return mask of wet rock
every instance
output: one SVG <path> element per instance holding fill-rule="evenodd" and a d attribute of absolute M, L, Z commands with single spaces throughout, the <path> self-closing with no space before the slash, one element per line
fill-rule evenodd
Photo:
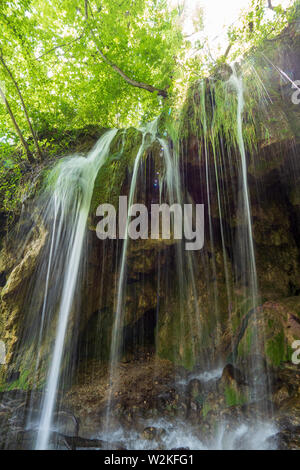
<path fill-rule="evenodd" d="M 97 439 L 90 439 L 79 437 L 80 436 L 75 437 L 65 436 L 60 434 L 59 437 L 60 441 L 70 450 L 86 449 L 91 448 L 95 449 L 116 450 L 126 450 L 123 444 L 119 442 L 113 442 L 105 441 Z"/>
<path fill-rule="evenodd" d="M 285 385 L 284 385 L 278 389 L 273 395 L 273 400 L 274 404 L 278 406 L 287 399 L 289 398 L 289 394 L 288 387 Z"/>
<path fill-rule="evenodd" d="M 270 446 L 271 445 L 278 450 L 300 450 L 300 427 L 295 427 L 293 428 L 288 429 L 290 430 L 285 430 L 278 433 L 274 436 L 269 439 Z"/>
<path fill-rule="evenodd" d="M 32 232 L 28 242 L 20 251 L 20 253 L 14 261 L 14 266 L 7 278 L 5 286 L 2 288 L 0 298 L 0 311 L 1 339 L 5 341 L 6 345 L 6 363 L 10 365 L 1 367 L 0 374 L 0 380 L 5 381 L 13 371 L 14 374 L 21 374 L 20 370 L 15 370 L 12 359 L 20 337 L 25 312 L 24 311 L 25 300 L 27 297 L 27 291 L 30 285 L 31 280 L 35 273 L 37 261 L 41 255 L 47 240 L 47 232 L 44 226 L 40 223 Z M 42 302 L 42 298 L 37 298 L 35 303 Z M 29 372 L 22 371 L 25 375 Z M 19 256 L 23 253 L 23 257 Z"/>
<path fill-rule="evenodd" d="M 240 385 L 247 385 L 247 383 L 246 379 L 244 375 L 239 369 L 235 367 L 231 364 L 227 364 L 224 368 L 222 373 L 221 382 L 222 384 L 231 385 L 235 384 Z"/>
<path fill-rule="evenodd" d="M 298 318 L 292 310 L 296 307 L 290 308 L 289 298 L 278 301 L 269 301 L 265 303 L 250 317 L 242 337 L 239 341 L 238 348 L 238 361 L 245 361 L 248 357 L 249 367 L 251 367 L 251 358 L 255 353 L 262 357 L 264 361 L 252 361 L 252 364 L 260 364 L 262 374 L 264 369 L 267 376 L 269 368 L 277 367 L 281 364 L 291 360 L 292 344 L 294 340 L 299 339 L 299 333 L 298 329 L 299 325 Z M 300 297 L 295 302 L 299 309 Z"/>
<path fill-rule="evenodd" d="M 148 427 L 144 429 L 141 435 L 141 438 L 150 441 L 160 439 L 166 434 L 166 431 L 164 429 L 153 427 Z"/>
<path fill-rule="evenodd" d="M 190 422 L 197 422 L 199 418 L 199 411 L 203 403 L 204 392 L 203 389 L 203 384 L 197 378 L 190 380 L 187 386 L 187 410 L 186 415 Z"/>
<path fill-rule="evenodd" d="M 200 380 L 196 379 L 192 379 L 188 384 L 187 388 L 187 392 L 188 396 L 192 399 L 195 399 L 201 395 L 201 392 L 203 388 L 201 383 Z"/>
<path fill-rule="evenodd" d="M 213 78 L 217 80 L 228 81 L 233 72 L 231 67 L 228 64 L 224 63 L 219 65 L 218 65 L 214 71 L 213 72 Z"/>

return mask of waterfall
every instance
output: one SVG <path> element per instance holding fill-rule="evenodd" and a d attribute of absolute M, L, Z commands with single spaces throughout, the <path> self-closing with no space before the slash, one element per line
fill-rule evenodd
<path fill-rule="evenodd" d="M 266 448 L 277 446 L 270 440 L 278 430 L 272 423 L 272 398 L 270 366 L 265 346 L 271 338 L 264 333 L 264 298 L 259 224 L 260 210 L 264 210 L 264 200 L 251 165 L 256 163 L 250 140 L 258 140 L 249 103 L 250 87 L 243 72 L 233 65 L 231 77 L 226 81 L 204 80 L 195 84 L 187 111 L 186 134 L 177 129 L 170 139 L 167 123 L 163 133 L 159 133 L 158 119 L 140 129 L 129 129 L 119 133 L 112 146 L 119 149 L 108 161 L 111 144 L 118 131 L 112 130 L 105 133 L 87 157 L 76 155 L 60 160 L 50 172 L 47 188 L 35 203 L 34 217 L 39 233 L 26 235 L 28 240 L 40 241 L 43 229 L 47 234 L 41 253 L 34 257 L 36 272 L 26 287 L 28 294 L 24 306 L 26 316 L 16 355 L 16 371 L 23 371 L 29 361 L 20 357 L 27 349 L 35 360 L 30 372 L 29 407 L 24 412 L 27 428 L 33 435 L 35 449 L 44 449 L 63 446 L 62 436 L 80 443 L 91 437 L 111 449 L 119 442 L 126 448 L 149 448 L 152 444 L 140 433 L 141 425 L 165 430 L 156 445 L 171 449 L 184 446 L 203 449 Z M 143 202 L 147 209 L 158 201 L 162 204 L 200 204 L 205 206 L 205 244 L 202 250 L 184 251 L 185 241 L 156 239 L 131 245 L 130 236 L 131 206 L 136 202 Z M 128 195 L 127 212 L 120 214 L 125 226 L 124 236 L 100 241 L 87 227 L 96 191 L 99 187 L 98 174 L 107 185 L 104 192 L 108 199 L 99 202 L 114 202 L 120 196 Z M 265 87 L 255 76 L 252 85 L 262 90 L 253 100 L 265 104 Z M 64 422 L 64 413 L 74 417 L 85 424 L 73 430 L 73 422 Z M 41 381 L 45 375 L 46 382 L 40 394 Z M 45 357 L 50 357 L 45 374 Z M 88 232 L 89 253 L 85 252 Z M 91 271 L 83 271 L 85 262 Z M 81 403 L 87 394 L 87 406 Z"/>
<path fill-rule="evenodd" d="M 250 269 L 250 280 L 252 299 L 253 308 L 255 308 L 258 294 L 257 281 L 257 277 L 255 257 L 253 237 L 252 229 L 251 208 L 250 210 L 251 205 L 248 186 L 247 175 L 247 167 L 245 146 L 243 136 L 243 121 L 244 99 L 243 82 L 242 77 L 238 77 L 235 67 L 233 65 L 233 73 L 230 79 L 230 81 L 236 90 L 238 103 L 237 108 L 237 138 L 241 160 L 241 182 L 243 199 L 242 203 L 243 205 L 242 209 L 245 216 L 245 220 L 247 233 L 245 245 L 249 248 L 246 251 L 247 263 Z"/>
<path fill-rule="evenodd" d="M 66 336 L 71 313 L 81 260 L 84 239 L 95 179 L 99 170 L 104 163 L 108 155 L 110 145 L 118 130 L 111 130 L 104 134 L 94 148 L 87 157 L 75 156 L 63 162 L 59 167 L 59 172 L 49 204 L 49 210 L 54 219 L 51 247 L 51 253 L 49 259 L 49 273 L 53 268 L 52 260 L 54 249 L 57 256 L 62 244 L 67 244 L 67 253 L 63 263 L 64 271 L 60 274 L 63 286 L 59 305 L 54 347 L 52 353 L 43 402 L 36 444 L 36 449 L 47 449 L 51 429 L 52 417 L 55 405 Z M 43 315 L 47 307 L 47 292 L 44 293 Z M 64 229 L 67 220 L 68 227 Z M 46 286 L 48 287 L 48 276 Z"/>
<path fill-rule="evenodd" d="M 189 318 L 189 328 L 192 328 L 193 320 L 194 320 L 200 337 L 201 336 L 200 313 L 197 301 L 197 295 L 195 283 L 195 275 L 191 252 L 184 250 L 182 243 L 176 243 L 175 249 L 176 251 L 176 273 L 178 281 L 180 302 L 180 342 L 184 344 L 183 324 L 184 322 L 184 310 L 187 299 L 186 298 L 189 286 L 192 286 L 192 291 L 194 298 L 194 305 L 193 318 Z M 164 177 L 161 182 L 162 187 L 165 186 L 167 199 L 169 204 L 178 203 L 183 207 L 184 201 L 184 197 L 182 187 L 182 180 L 180 172 L 180 160 L 178 152 L 174 149 L 171 153 L 170 147 L 166 139 L 162 138 L 158 138 L 162 148 L 165 171 Z M 195 344 L 191 344 L 194 351 Z"/>
<path fill-rule="evenodd" d="M 245 284 L 250 286 L 251 308 L 252 316 L 254 320 L 253 333 L 253 342 L 255 350 L 259 350 L 259 340 L 257 326 L 257 317 L 256 312 L 259 301 L 259 296 L 255 255 L 252 226 L 251 208 L 251 204 L 248 185 L 247 168 L 246 153 L 243 135 L 244 88 L 242 76 L 238 76 L 235 66 L 233 65 L 232 69 L 233 73 L 228 81 L 235 88 L 237 95 L 237 141 L 241 160 L 240 179 L 240 183 L 242 190 L 241 206 L 240 209 L 244 217 L 245 232 L 240 233 L 239 240 L 241 247 L 240 257 L 243 264 L 244 262 Z M 265 400 L 269 382 L 268 377 L 265 377 L 265 371 L 263 366 L 262 359 L 258 356 L 254 356 L 251 360 L 247 371 L 248 379 L 251 384 L 251 399 L 259 399 L 262 393 Z M 257 376 L 259 370 L 259 378 Z"/>
<path fill-rule="evenodd" d="M 115 317 L 113 325 L 110 355 L 110 370 L 109 374 L 111 387 L 109 393 L 107 408 L 106 427 L 108 430 L 109 422 L 109 418 L 112 396 L 112 383 L 117 381 L 117 375 L 116 368 L 119 360 L 121 343 L 122 342 L 121 333 L 123 325 L 124 296 L 126 272 L 126 259 L 128 244 L 128 228 L 130 220 L 129 211 L 126 218 L 125 237 L 123 245 L 120 264 L 118 284 L 116 302 Z M 156 137 L 157 131 L 157 118 L 154 121 L 149 123 L 146 127 L 141 129 L 142 133 L 142 141 L 135 158 L 132 176 L 131 179 L 128 203 L 128 212 L 133 203 L 136 190 L 138 173 L 141 159 L 148 147 L 152 144 Z"/>

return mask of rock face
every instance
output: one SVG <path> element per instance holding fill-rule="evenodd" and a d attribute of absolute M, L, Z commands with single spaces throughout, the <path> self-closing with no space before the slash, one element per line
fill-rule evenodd
<path fill-rule="evenodd" d="M 205 84 L 197 83 L 191 88 L 183 116 L 183 130 L 186 136 L 183 147 L 187 190 L 194 201 L 209 206 L 206 222 L 206 242 L 201 255 L 193 255 L 197 260 L 196 264 L 205 266 L 204 271 L 197 273 L 195 280 L 202 327 L 201 346 L 191 354 L 201 362 L 201 357 L 209 356 L 213 364 L 221 356 L 225 361 L 233 353 L 237 361 L 242 354 L 251 354 L 251 338 L 254 334 L 253 321 L 259 332 L 258 343 L 262 345 L 262 350 L 256 352 L 262 354 L 270 364 L 277 365 L 291 359 L 293 341 L 299 337 L 299 290 L 300 282 L 299 259 L 299 208 L 296 197 L 299 174 L 299 165 L 297 158 L 299 151 L 299 134 L 295 130 L 300 108 L 292 103 L 293 87 L 283 77 L 286 72 L 294 79 L 300 73 L 294 51 L 299 51 L 299 21 L 297 21 L 283 34 L 284 40 L 264 46 L 264 60 L 260 50 L 253 59 L 258 74 L 262 77 L 272 103 L 264 109 L 255 94 L 255 86 L 247 77 L 247 65 L 241 65 L 245 72 L 244 84 L 245 110 L 253 109 L 244 118 L 244 139 L 247 150 L 248 181 L 251 203 L 252 226 L 259 291 L 258 310 L 251 313 L 251 299 L 245 288 L 248 266 L 242 266 L 245 251 L 237 249 L 237 240 L 245 229 L 245 209 L 242 202 L 243 195 L 239 171 L 240 157 L 236 143 L 229 144 L 226 140 L 226 126 L 231 125 L 233 135 L 235 127 L 234 115 L 219 114 L 220 101 L 226 107 L 232 98 L 233 90 L 212 80 Z M 170 307 L 171 313 L 164 315 L 161 321 L 163 336 L 162 355 L 168 358 L 168 332 L 172 326 L 172 319 L 178 324 L 174 307 Z M 203 133 L 205 119 L 208 127 L 214 126 L 214 133 Z M 194 341 L 190 332 L 185 342 L 190 346 Z M 195 307 L 186 302 L 185 313 Z M 193 323 L 188 330 L 194 334 L 197 326 Z M 187 298 L 192 299 L 193 293 L 191 287 Z M 226 91 L 221 94 L 222 86 Z M 269 64 L 276 64 L 277 69 Z M 182 363 L 178 356 L 177 362 Z"/>
<path fill-rule="evenodd" d="M 297 20 L 276 44 L 266 44 L 264 62 L 259 53 L 254 59 L 257 71 L 262 74 L 271 102 L 267 107 L 258 98 L 256 84 L 247 69 L 247 64 L 243 65 L 245 103 L 244 124 L 248 189 L 251 203 L 252 232 L 255 254 L 258 286 L 254 301 L 250 281 L 249 246 L 241 171 L 241 154 L 236 134 L 236 92 L 222 81 L 208 80 L 206 84 L 195 83 L 191 88 L 183 113 L 178 142 L 183 201 L 205 205 L 205 244 L 203 250 L 191 254 L 184 251 L 183 243 L 171 239 L 129 241 L 127 252 L 120 370 L 121 384 L 112 384 L 114 417 L 129 426 L 137 417 L 152 418 L 160 415 L 185 419 L 201 427 L 201 436 L 211 436 L 217 420 L 226 419 L 230 430 L 234 418 L 249 423 L 253 416 L 267 417 L 251 399 L 250 363 L 260 364 L 257 376 L 269 374 L 271 382 L 268 396 L 259 396 L 276 410 L 275 419 L 281 430 L 273 444 L 283 448 L 300 448 L 299 439 L 295 436 L 299 429 L 299 370 L 291 362 L 294 340 L 300 340 L 300 201 L 299 127 L 300 106 L 291 105 L 291 87 L 270 64 L 274 64 L 294 79 L 300 78 L 299 60 L 300 28 Z M 73 384 L 62 401 L 82 420 L 81 431 L 85 437 L 91 437 L 103 424 L 108 391 L 107 365 L 110 353 L 122 244 L 117 240 L 99 241 L 95 233 L 97 205 L 104 202 L 117 206 L 119 195 L 128 195 L 134 160 L 143 139 L 140 130 L 118 131 L 111 147 L 111 155 L 97 176 L 90 211 L 85 274 L 79 284 L 81 301 L 79 317 L 71 319 L 79 338 L 69 356 L 76 359 Z M 31 332 L 36 331 L 43 302 L 42 292 L 37 283 L 39 276 L 37 268 L 47 252 L 48 231 L 28 208 L 23 219 L 31 221 L 22 233 L 31 233 L 26 240 L 19 235 L 7 242 L 0 255 L 0 336 L 7 344 L 7 365 L 0 369 L 2 389 L 31 389 L 32 356 L 35 352 Z M 156 142 L 143 154 L 136 189 L 136 200 L 147 205 L 159 202 L 160 193 L 166 197 L 166 188 L 158 184 L 165 172 L 160 143 Z M 222 365 L 222 377 L 204 384 L 197 376 L 187 380 L 188 371 L 212 369 Z M 139 431 L 143 439 L 163 445 L 163 431 L 141 421 Z M 53 337 L 43 341 L 39 381 L 45 378 L 47 357 Z M 177 374 L 185 385 L 180 388 L 174 378 Z M 28 299 L 28 292 L 33 292 L 33 299 Z"/>
<path fill-rule="evenodd" d="M 5 284 L 0 291 L 1 319 L 1 337 L 5 341 L 6 349 L 6 365 L 1 367 L 0 376 L 8 378 L 8 381 L 22 384 L 25 388 L 30 369 L 30 341 L 22 352 L 24 356 L 17 359 L 16 354 L 18 350 L 20 336 L 24 333 L 23 326 L 26 321 L 29 329 L 35 317 L 28 318 L 30 312 L 26 312 L 26 302 L 28 294 L 28 290 L 33 288 L 32 281 L 35 277 L 36 270 L 38 261 L 41 257 L 47 240 L 47 232 L 41 223 L 30 232 L 30 236 L 26 243 L 22 246 L 22 238 L 17 236 L 15 242 L 5 246 L 1 253 L 1 271 L 6 280 Z M 36 306 L 43 301 L 42 297 L 36 299 Z"/>

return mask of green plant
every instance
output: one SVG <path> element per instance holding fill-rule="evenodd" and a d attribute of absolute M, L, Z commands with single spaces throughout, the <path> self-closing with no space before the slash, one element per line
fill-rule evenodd
<path fill-rule="evenodd" d="M 225 395 L 226 405 L 230 407 L 231 406 L 235 406 L 244 404 L 247 402 L 247 398 L 243 394 L 232 387 L 230 386 L 226 386 L 225 391 Z"/>

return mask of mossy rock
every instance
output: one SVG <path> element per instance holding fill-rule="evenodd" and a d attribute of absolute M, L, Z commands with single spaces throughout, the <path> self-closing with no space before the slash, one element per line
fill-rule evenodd
<path fill-rule="evenodd" d="M 283 363 L 291 360 L 292 351 L 292 344 L 294 340 L 299 339 L 300 335 L 300 321 L 298 316 L 294 312 L 299 312 L 300 304 L 300 298 L 292 298 L 274 302 L 269 301 L 256 309 L 251 316 L 244 334 L 238 345 L 238 360 L 254 354 L 261 354 L 270 365 L 277 367 Z"/>
<path fill-rule="evenodd" d="M 180 365 L 191 371 L 197 362 L 197 354 L 195 350 L 195 325 L 192 327 L 189 316 L 188 307 L 185 305 L 182 309 L 181 306 L 180 300 L 175 293 L 173 298 L 169 299 L 164 299 L 160 304 L 160 309 L 157 328 L 157 353 L 160 358 L 169 360 L 175 364 Z"/>
<path fill-rule="evenodd" d="M 132 171 L 133 165 L 143 139 L 142 133 L 138 130 L 133 128 L 119 131 L 116 136 L 112 141 L 108 158 L 99 171 L 94 184 L 94 189 L 90 209 L 90 214 L 93 219 L 93 217 L 99 204 L 108 203 L 117 208 L 118 206 L 118 199 L 122 192 L 122 188 L 128 172 Z"/>

